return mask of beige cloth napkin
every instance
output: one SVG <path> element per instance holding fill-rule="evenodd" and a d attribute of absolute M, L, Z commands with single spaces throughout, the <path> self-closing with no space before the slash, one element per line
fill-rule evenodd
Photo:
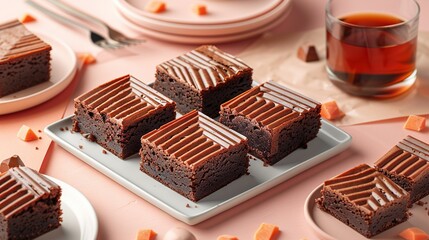
<path fill-rule="evenodd" d="M 418 38 L 418 50 L 417 59 L 418 79 L 415 85 L 411 90 L 404 94 L 394 98 L 382 100 L 361 98 L 352 96 L 343 92 L 337 88 L 328 80 L 325 68 L 325 32 L 324 28 L 304 32 L 291 34 L 275 35 L 268 33 L 262 36 L 254 43 L 242 52 L 239 56 L 241 58 L 254 69 L 254 80 L 261 83 L 266 81 L 273 80 L 323 103 L 329 100 L 335 100 L 342 111 L 346 114 L 343 118 L 334 121 L 335 124 L 340 126 L 356 124 L 405 116 L 413 114 L 420 115 L 425 114 L 429 114 L 429 32 L 420 32 Z M 297 49 L 304 43 L 315 45 L 322 61 L 307 63 L 300 60 L 296 57 Z"/>

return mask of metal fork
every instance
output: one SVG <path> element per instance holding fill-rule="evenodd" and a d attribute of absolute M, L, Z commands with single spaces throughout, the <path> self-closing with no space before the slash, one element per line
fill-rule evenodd
<path fill-rule="evenodd" d="M 35 8 L 43 13 L 64 23 L 89 31 L 90 35 L 90 38 L 93 43 L 98 46 L 107 49 L 117 49 L 126 46 L 130 44 L 125 44 L 114 40 L 112 39 L 108 39 L 104 37 L 99 33 L 80 23 L 72 20 L 56 13 L 31 0 L 26 0 L 26 3 Z"/>
<path fill-rule="evenodd" d="M 136 39 L 130 38 L 119 32 L 111 27 L 107 24 L 101 20 L 82 11 L 62 1 L 54 0 L 46 0 L 48 1 L 56 6 L 69 13 L 84 20 L 91 21 L 94 23 L 99 25 L 106 29 L 108 36 L 112 39 L 119 42 L 129 44 L 139 44 L 145 42 L 145 40 L 140 39 Z"/>

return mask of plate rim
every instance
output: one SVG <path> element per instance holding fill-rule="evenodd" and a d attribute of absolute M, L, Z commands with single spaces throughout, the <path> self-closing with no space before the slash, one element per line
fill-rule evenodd
<path fill-rule="evenodd" d="M 169 34 L 181 35 L 198 36 L 206 37 L 210 36 L 229 35 L 242 33 L 254 29 L 265 26 L 272 22 L 276 21 L 282 15 L 288 14 L 292 6 L 291 1 L 282 1 L 277 7 L 262 15 L 244 21 L 224 24 L 198 25 L 193 25 L 165 22 L 154 19 L 149 19 L 141 16 L 120 6 L 116 7 L 119 14 L 124 20 L 131 22 L 136 26 L 148 29 L 153 31 L 157 31 Z M 183 34 L 184 31 L 188 33 Z M 171 30 L 164 30 L 169 29 Z"/>
<path fill-rule="evenodd" d="M 172 42 L 186 44 L 209 44 L 231 42 L 249 38 L 257 36 L 262 34 L 277 26 L 283 22 L 287 18 L 291 11 L 290 8 L 283 14 L 282 14 L 268 24 L 262 26 L 256 30 L 252 30 L 239 33 L 235 34 L 231 34 L 214 36 L 200 36 L 182 35 L 165 33 L 158 31 L 143 28 L 132 22 L 121 18 L 121 20 L 126 26 L 135 31 L 139 33 L 150 37 L 168 42 Z"/>
<path fill-rule="evenodd" d="M 189 225 L 195 225 L 233 207 L 240 203 L 245 201 L 285 181 L 301 172 L 329 159 L 347 149 L 351 144 L 352 139 L 351 135 L 327 121 L 321 118 L 322 126 L 326 126 L 328 130 L 321 129 L 321 131 L 327 131 L 331 128 L 335 129 L 336 133 L 341 133 L 342 141 L 329 149 L 312 157 L 301 163 L 296 165 L 290 172 L 284 172 L 278 177 L 266 181 L 236 195 L 225 201 L 192 215 L 187 215 L 181 212 L 174 207 L 169 205 L 161 199 L 159 199 L 155 196 L 151 195 L 147 190 L 140 188 L 135 184 L 122 177 L 119 173 L 114 172 L 113 170 L 94 159 L 91 158 L 88 154 L 83 151 L 78 151 L 77 147 L 57 136 L 52 128 L 59 124 L 65 123 L 71 120 L 71 115 L 46 126 L 44 132 L 55 142 L 63 148 L 78 158 L 105 175 L 109 178 L 156 207 L 177 219 Z M 327 135 L 329 138 L 329 134 L 323 133 Z"/>
<path fill-rule="evenodd" d="M 77 64 L 77 57 L 72 48 L 63 41 L 51 36 L 41 33 L 34 33 L 44 41 L 48 42 L 52 47 L 54 41 L 55 46 L 61 46 L 62 50 L 68 53 L 67 56 L 71 59 L 70 67 L 67 72 L 64 73 L 60 80 L 56 82 L 48 87 L 24 96 L 12 99 L 0 101 L 0 115 L 12 113 L 27 109 L 33 107 L 49 100 L 54 97 L 60 93 L 68 86 L 69 86 L 77 72 L 78 67 Z M 9 94 L 12 95 L 18 93 L 18 92 Z M 32 87 L 38 87 L 36 85 Z M 40 98 L 35 100 L 34 98 Z M 52 59 L 52 53 L 51 56 Z"/>
<path fill-rule="evenodd" d="M 74 210 L 73 212 L 78 220 L 79 224 L 81 238 L 82 240 L 93 239 L 97 239 L 99 226 L 96 212 L 88 198 L 82 193 L 78 190 L 69 184 L 63 181 L 49 175 L 43 174 L 46 177 L 52 181 L 60 186 L 62 190 L 61 204 L 64 204 L 64 197 L 65 193 L 73 194 L 72 200 L 77 201 L 78 199 L 79 205 L 78 207 L 68 204 L 67 205 L 70 209 Z M 83 219 L 80 214 L 77 214 L 76 209 L 80 212 L 85 212 L 86 215 Z M 89 222 L 92 228 L 88 228 L 88 224 Z M 90 231 L 87 230 L 90 229 Z"/>
<path fill-rule="evenodd" d="M 270 7 L 268 7 L 263 11 L 257 12 L 259 13 L 254 13 L 245 17 L 237 18 L 233 20 L 217 20 L 209 21 L 206 23 L 198 23 L 198 21 L 181 20 L 181 21 L 174 20 L 170 17 L 164 17 L 159 15 L 147 13 L 144 11 L 136 7 L 131 4 L 126 0 L 114 0 L 114 3 L 117 7 L 126 8 L 130 11 L 134 12 L 134 13 L 143 17 L 160 21 L 174 23 L 186 24 L 199 25 L 203 25 L 222 24 L 234 22 L 239 22 L 247 20 L 251 18 L 257 17 L 266 13 L 274 9 L 280 4 L 284 2 L 290 2 L 293 0 L 271 0 L 274 2 L 270 4 Z"/>

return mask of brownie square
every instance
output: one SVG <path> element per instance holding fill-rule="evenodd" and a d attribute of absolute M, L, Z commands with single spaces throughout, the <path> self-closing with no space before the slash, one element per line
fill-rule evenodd
<path fill-rule="evenodd" d="M 48 81 L 50 78 L 50 57 L 51 46 L 40 39 L 35 35 L 26 29 L 24 25 L 17 20 L 13 20 L 0 25 L 0 97 L 31 87 L 40 83 Z"/>
<path fill-rule="evenodd" d="M 21 166 L 12 168 L 0 176 L 0 239 L 33 239 L 58 227 L 61 225 L 62 217 L 61 219 L 62 212 L 60 204 L 61 188 L 56 184 L 34 170 Z"/>
<path fill-rule="evenodd" d="M 361 164 L 329 180 L 325 181 L 321 193 L 321 197 L 316 200 L 319 208 L 329 213 L 364 236 L 369 238 L 390 228 L 408 219 L 407 208 L 407 204 L 409 200 L 409 194 L 403 189 L 388 178 L 374 169 L 365 164 Z"/>
<path fill-rule="evenodd" d="M 277 162 L 295 150 L 300 147 L 306 147 L 306 144 L 316 136 L 321 125 L 320 114 L 321 104 L 274 82 L 267 82 L 251 89 L 229 101 L 221 105 L 220 117 L 219 121 L 225 125 L 244 135 L 248 138 L 251 153 L 262 160 L 267 164 L 271 165 Z"/>
<path fill-rule="evenodd" d="M 175 103 L 171 100 L 149 87 L 139 80 L 129 75 L 126 75 L 103 84 L 75 99 L 75 114 L 73 118 L 73 130 L 80 132 L 89 139 L 96 142 L 120 158 L 124 159 L 138 152 L 140 148 L 140 139 L 142 135 L 174 119 L 175 119 Z"/>
<path fill-rule="evenodd" d="M 212 193 L 248 172 L 249 160 L 247 156 L 248 150 L 247 143 L 247 139 L 243 136 L 229 129 L 201 113 L 194 110 L 183 116 L 143 136 L 141 140 L 142 144 L 142 148 L 140 152 L 141 160 L 140 170 L 144 172 L 178 193 L 193 201 L 197 201 Z"/>
<path fill-rule="evenodd" d="M 410 193 L 410 205 L 415 202 L 428 195 L 429 195 L 429 144 L 423 142 L 411 136 L 408 136 L 401 141 L 383 156 L 374 164 L 376 169 L 388 177 L 403 188 Z"/>
<path fill-rule="evenodd" d="M 169 97 L 176 102 L 178 111 L 183 114 L 195 109 L 211 117 L 215 117 L 219 115 L 219 108 L 220 104 L 251 88 L 252 80 L 252 69 L 239 59 L 229 54 L 222 51 L 215 46 L 203 45 L 185 54 L 160 64 L 156 68 L 156 79 L 154 84 L 154 88 Z"/>

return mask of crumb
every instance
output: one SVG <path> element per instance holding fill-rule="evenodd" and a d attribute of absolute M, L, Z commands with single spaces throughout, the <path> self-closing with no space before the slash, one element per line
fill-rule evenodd
<path fill-rule="evenodd" d="M 186 207 L 188 208 L 192 207 L 188 204 L 186 204 Z"/>
<path fill-rule="evenodd" d="M 68 132 L 69 129 L 66 125 L 65 130 L 67 130 Z"/>
<path fill-rule="evenodd" d="M 417 205 L 422 206 L 424 205 L 424 202 L 420 200 L 416 202 Z"/>
<path fill-rule="evenodd" d="M 269 165 L 268 164 L 264 162 L 263 165 L 263 167 L 269 167 Z"/>
<path fill-rule="evenodd" d="M 39 128 L 38 132 L 41 133 L 42 132 Z"/>
<path fill-rule="evenodd" d="M 81 145 L 78 146 L 80 147 L 78 148 L 83 149 L 83 146 Z"/>
<path fill-rule="evenodd" d="M 103 149 L 102 152 L 103 154 L 107 154 L 107 151 Z"/>
<path fill-rule="evenodd" d="M 35 150 L 39 150 L 39 148 L 37 147 L 35 147 Z"/>
<path fill-rule="evenodd" d="M 37 138 L 40 140 L 43 138 L 40 136 Z"/>
<path fill-rule="evenodd" d="M 60 131 L 64 131 L 64 128 L 62 127 L 61 126 Z"/>
<path fill-rule="evenodd" d="M 425 210 L 428 210 L 427 206 L 426 208 L 425 206 Z"/>
<path fill-rule="evenodd" d="M 83 134 L 82 134 L 86 139 L 92 142 L 95 142 L 96 140 L 95 136 L 91 134 L 87 133 Z"/>
<path fill-rule="evenodd" d="M 412 212 L 407 212 L 408 216 L 411 217 L 413 215 Z"/>
<path fill-rule="evenodd" d="M 198 205 L 195 205 L 195 208 L 198 208 Z"/>

